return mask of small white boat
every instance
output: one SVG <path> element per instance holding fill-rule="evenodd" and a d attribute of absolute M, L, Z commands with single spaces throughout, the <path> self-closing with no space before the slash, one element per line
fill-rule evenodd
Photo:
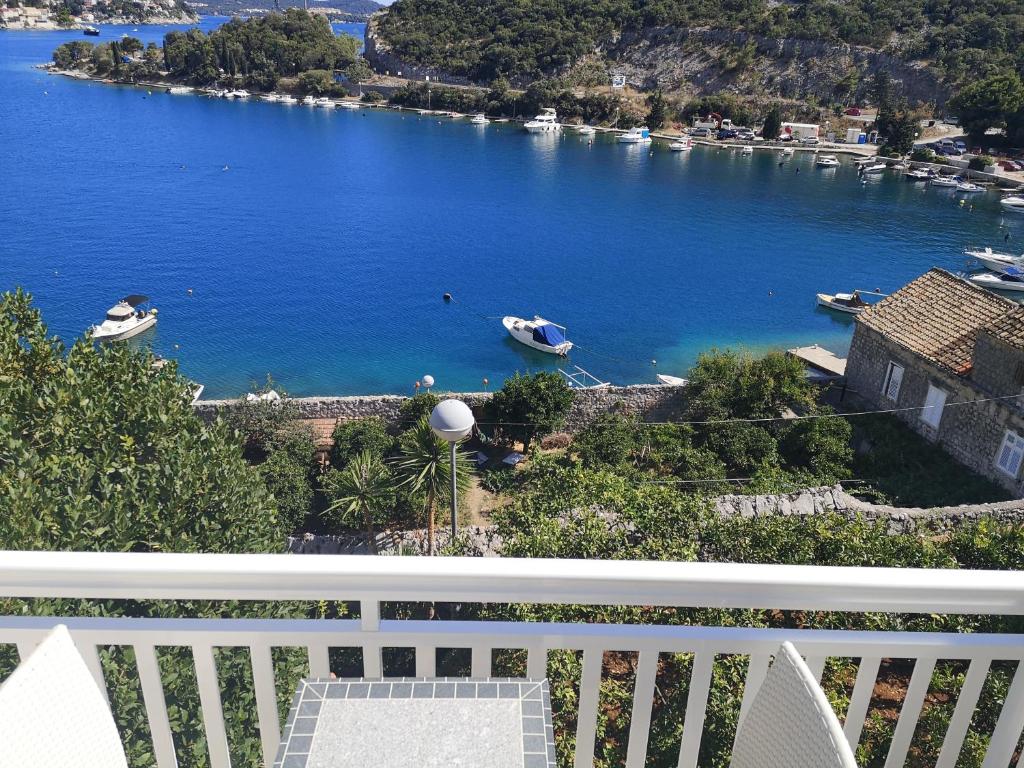
<path fill-rule="evenodd" d="M 967 194 L 984 192 L 984 188 L 968 181 L 960 181 L 956 187 L 957 193 L 962 193 Z"/>
<path fill-rule="evenodd" d="M 524 128 L 531 133 L 539 133 L 556 132 L 561 130 L 561 126 L 557 121 L 557 116 L 555 108 L 542 108 L 541 113 L 531 120 L 525 123 Z"/>
<path fill-rule="evenodd" d="M 484 125 L 489 124 L 490 120 L 482 113 L 478 113 L 471 118 L 471 123 L 477 125 Z"/>
<path fill-rule="evenodd" d="M 741 156 L 751 156 L 753 153 L 753 147 L 749 145 L 746 145 L 741 148 Z"/>
<path fill-rule="evenodd" d="M 293 96 L 286 94 L 279 97 L 279 102 L 285 104 L 295 104 L 299 101 Z"/>
<path fill-rule="evenodd" d="M 243 100 L 249 98 L 251 94 L 247 90 L 242 89 L 238 90 L 234 90 L 228 91 L 225 95 L 226 98 L 230 98 Z"/>
<path fill-rule="evenodd" d="M 261 95 L 261 100 L 267 102 L 276 103 L 281 101 L 281 96 L 275 93 L 269 93 Z"/>
<path fill-rule="evenodd" d="M 682 152 L 691 150 L 693 146 L 692 140 L 688 137 L 682 137 L 678 140 L 673 142 L 669 145 L 669 149 L 674 152 Z"/>
<path fill-rule="evenodd" d="M 311 95 L 306 95 L 302 100 L 302 104 L 305 106 L 316 106 L 316 98 Z"/>
<path fill-rule="evenodd" d="M 852 293 L 838 293 L 833 295 L 822 293 L 817 293 L 817 305 L 840 312 L 851 314 L 859 314 L 865 310 L 869 305 L 860 298 L 859 292 L 855 291 Z"/>
<path fill-rule="evenodd" d="M 157 320 L 157 310 L 141 308 L 149 301 L 148 297 L 141 295 L 131 295 L 122 299 L 107 312 L 105 320 L 101 324 L 93 326 L 89 329 L 93 341 L 115 341 L 130 338 L 139 334 L 155 325 Z"/>
<path fill-rule="evenodd" d="M 866 174 L 874 174 L 883 172 L 887 169 L 887 165 L 884 163 L 876 163 L 862 166 L 861 173 Z"/>
<path fill-rule="evenodd" d="M 795 150 L 791 147 L 787 147 L 782 150 L 782 155 L 785 157 L 789 157 L 793 155 Z"/>
<path fill-rule="evenodd" d="M 357 101 L 343 100 L 339 102 L 338 101 L 337 106 L 344 109 L 357 110 L 361 108 L 361 104 Z"/>
<path fill-rule="evenodd" d="M 990 247 L 982 250 L 972 249 L 965 250 L 965 254 L 973 258 L 988 269 L 998 273 L 1003 273 L 1008 268 L 1015 268 L 1024 269 L 1024 254 L 1017 256 L 1010 254 L 993 251 Z"/>
<path fill-rule="evenodd" d="M 577 128 L 577 132 L 581 135 L 593 135 L 596 133 L 596 129 L 592 126 L 588 125 L 582 125 Z"/>
<path fill-rule="evenodd" d="M 935 174 L 931 171 L 922 169 L 912 169 L 905 172 L 905 177 L 912 181 L 928 181 Z"/>
<path fill-rule="evenodd" d="M 652 141 L 649 129 L 645 126 L 631 128 L 616 138 L 619 143 L 627 143 L 631 144 L 648 143 Z"/>
<path fill-rule="evenodd" d="M 502 321 L 503 325 L 513 338 L 523 344 L 544 352 L 565 356 L 571 349 L 573 344 L 565 338 L 565 328 L 537 316 L 530 321 L 513 316 L 505 316 Z"/>
<path fill-rule="evenodd" d="M 835 155 L 822 155 L 817 157 L 815 164 L 819 167 L 828 168 L 838 167 L 840 163 Z"/>
<path fill-rule="evenodd" d="M 955 188 L 961 183 L 956 177 L 942 176 L 936 176 L 929 181 L 930 185 L 945 188 Z"/>
<path fill-rule="evenodd" d="M 1024 196 L 1016 195 L 1011 195 L 1003 198 L 999 201 L 1001 206 L 1006 209 L 1012 211 L 1024 213 Z"/>
<path fill-rule="evenodd" d="M 667 386 L 687 386 L 689 382 L 688 379 L 664 374 L 657 374 L 656 378 L 660 384 Z"/>
<path fill-rule="evenodd" d="M 185 95 L 190 94 L 194 91 L 191 87 L 187 86 L 173 86 L 168 88 L 167 92 L 172 95 Z"/>
<path fill-rule="evenodd" d="M 319 108 L 331 109 L 335 109 L 335 102 L 327 97 L 320 97 L 315 100 L 315 106 Z"/>
<path fill-rule="evenodd" d="M 1013 267 L 1007 267 L 1004 273 L 998 274 L 987 272 L 967 276 L 970 282 L 983 287 L 994 290 L 1024 292 L 1024 270 Z"/>

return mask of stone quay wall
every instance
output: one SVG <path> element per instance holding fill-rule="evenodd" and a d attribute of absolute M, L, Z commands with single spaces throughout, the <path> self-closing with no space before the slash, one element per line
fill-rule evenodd
<path fill-rule="evenodd" d="M 657 385 L 634 385 L 599 389 L 573 389 L 574 400 L 566 419 L 563 430 L 571 434 L 583 429 L 597 417 L 606 413 L 619 413 L 636 417 L 644 421 L 666 421 L 679 417 L 685 404 L 685 387 Z M 307 419 L 324 419 L 353 420 L 378 416 L 390 424 L 398 421 L 401 405 L 409 398 L 395 395 L 324 397 L 293 398 L 288 401 L 297 408 L 300 417 Z M 204 418 L 211 420 L 240 402 L 236 400 L 201 400 L 193 405 L 197 413 Z M 478 417 L 482 416 L 482 410 L 493 393 L 477 392 L 473 393 L 438 393 L 439 397 L 453 397 L 461 400 L 474 409 Z"/>

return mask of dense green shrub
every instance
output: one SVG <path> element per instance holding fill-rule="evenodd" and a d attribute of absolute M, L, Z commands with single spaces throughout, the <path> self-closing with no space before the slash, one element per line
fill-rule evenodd
<path fill-rule="evenodd" d="M 341 470 L 356 456 L 365 451 L 378 458 L 383 459 L 391 453 L 395 446 L 395 438 L 389 431 L 386 423 L 379 416 L 349 421 L 338 421 L 332 433 L 333 446 L 331 452 L 331 464 Z"/>
<path fill-rule="evenodd" d="M 534 437 L 551 433 L 563 424 L 573 401 L 572 391 L 562 376 L 553 372 L 542 372 L 532 375 L 516 374 L 505 381 L 501 389 L 494 394 L 487 405 L 488 418 L 498 436 L 523 442 L 524 450 L 528 450 Z"/>
<path fill-rule="evenodd" d="M 619 414 L 607 413 L 600 415 L 588 424 L 573 441 L 572 447 L 584 466 L 589 468 L 610 467 L 623 467 L 633 459 L 638 445 L 639 431 L 637 421 Z"/>
<path fill-rule="evenodd" d="M 406 430 L 416 426 L 424 418 L 428 418 L 434 408 L 441 400 L 438 396 L 430 392 L 421 392 L 402 402 L 399 411 L 399 418 L 401 429 Z"/>

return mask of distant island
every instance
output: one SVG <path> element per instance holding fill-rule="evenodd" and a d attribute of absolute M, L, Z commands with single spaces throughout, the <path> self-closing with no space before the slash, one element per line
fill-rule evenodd
<path fill-rule="evenodd" d="M 326 15 L 330 20 L 363 22 L 384 6 L 373 0 L 310 0 L 306 3 L 294 0 L 209 0 L 204 2 L 195 2 L 190 4 L 206 15 L 239 16 L 255 16 L 283 10 L 289 7 L 304 8 L 314 13 Z"/>
<path fill-rule="evenodd" d="M 0 0 L 0 29 L 52 30 L 101 23 L 144 24 L 195 23 L 199 20 L 196 12 L 182 0 L 34 0 L 30 3 L 13 0 Z"/>
<path fill-rule="evenodd" d="M 371 73 L 359 52 L 360 40 L 348 35 L 335 35 L 325 16 L 290 7 L 286 12 L 246 19 L 235 18 L 209 33 L 196 29 L 169 32 L 164 38 L 162 47 L 152 43 L 145 47 L 137 38 L 128 37 L 96 45 L 82 39 L 60 45 L 53 53 L 54 68 L 121 82 L 156 82 L 204 87 L 245 88 L 261 91 L 281 90 L 322 95 L 346 95 L 345 81 L 360 81 Z"/>

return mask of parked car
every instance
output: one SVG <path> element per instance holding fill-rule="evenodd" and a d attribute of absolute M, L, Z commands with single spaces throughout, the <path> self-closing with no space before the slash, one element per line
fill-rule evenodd
<path fill-rule="evenodd" d="M 737 136 L 737 132 L 733 130 L 729 129 L 720 129 L 717 134 L 717 139 L 722 140 L 735 138 Z"/>
<path fill-rule="evenodd" d="M 954 147 L 964 152 L 967 150 L 967 146 L 965 142 L 961 140 L 954 140 Z"/>
<path fill-rule="evenodd" d="M 954 116 L 945 116 L 942 121 L 945 124 L 955 126 L 959 126 L 959 118 Z"/>
<path fill-rule="evenodd" d="M 703 127 L 695 128 L 690 130 L 690 135 L 694 137 L 702 138 L 706 138 L 710 136 L 711 132 L 709 128 Z"/>
<path fill-rule="evenodd" d="M 746 129 L 736 131 L 736 138 L 743 140 L 754 140 L 755 134 L 752 130 Z"/>
<path fill-rule="evenodd" d="M 821 143 L 817 137 L 809 136 L 800 139 L 800 144 L 807 146 L 815 146 Z"/>
<path fill-rule="evenodd" d="M 1020 161 L 1012 161 L 1016 167 L 1018 171 L 1024 171 L 1024 162 Z"/>
<path fill-rule="evenodd" d="M 859 116 L 862 114 L 860 109 L 856 107 L 850 107 L 845 110 L 845 114 L 849 116 Z"/>
<path fill-rule="evenodd" d="M 1016 163 L 1012 161 L 1007 160 L 1003 160 L 998 163 L 1000 167 L 1004 170 L 1014 172 L 1018 170 Z"/>

